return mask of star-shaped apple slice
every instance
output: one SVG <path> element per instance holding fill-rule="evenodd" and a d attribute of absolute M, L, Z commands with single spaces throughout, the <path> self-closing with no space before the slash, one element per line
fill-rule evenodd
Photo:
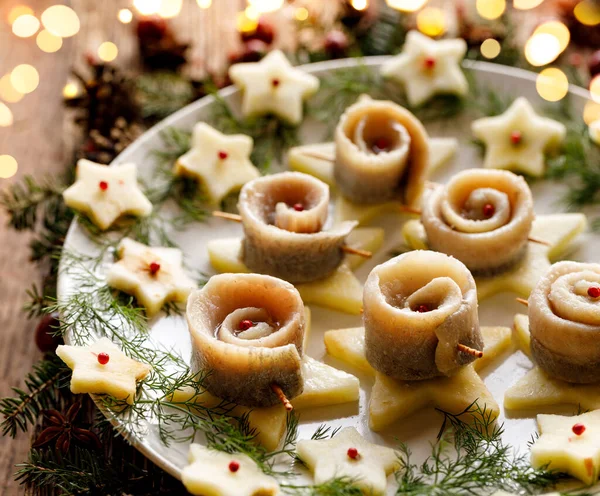
<path fill-rule="evenodd" d="M 338 268 L 333 274 L 326 278 L 317 281 L 295 285 L 303 299 L 305 304 L 314 304 L 353 314 L 359 314 L 362 306 L 362 285 L 351 271 L 364 262 L 364 258 L 351 254 Z M 211 264 L 218 271 L 224 273 L 247 273 L 251 272 L 244 264 L 239 255 L 243 241 L 239 238 L 227 238 L 210 241 L 206 244 Z M 359 228 L 352 231 L 347 238 L 347 244 L 355 248 L 375 252 L 382 246 L 384 233 L 382 228 Z"/>
<path fill-rule="evenodd" d="M 102 338 L 90 346 L 74 346 L 62 345 L 58 346 L 56 353 L 68 366 L 73 371 L 70 384 L 71 392 L 75 394 L 88 393 L 109 395 L 119 400 L 126 400 L 128 404 L 133 404 L 136 391 L 136 381 L 142 380 L 150 373 L 151 369 L 149 365 L 136 361 L 128 357 L 113 343 L 107 338 Z"/>
<path fill-rule="evenodd" d="M 517 172 L 521 172 L 536 177 L 542 176 L 545 169 L 545 151 L 553 148 L 557 148 L 566 136 L 566 128 L 562 123 L 536 114 L 528 100 L 521 96 L 502 114 L 498 116 L 481 118 L 472 122 L 472 133 L 485 144 L 486 148 L 484 167 L 488 168 L 505 169 Z"/>
<path fill-rule="evenodd" d="M 587 228 L 587 220 L 584 214 L 574 213 L 572 214 L 554 214 L 537 216 L 533 222 L 530 238 L 543 241 L 543 243 L 529 241 L 527 252 L 521 261 L 505 271 L 489 277 L 475 277 L 479 301 L 500 292 L 508 291 L 516 293 L 523 297 L 527 298 L 538 280 L 549 270 L 551 263 L 564 253 L 574 239 Z M 411 220 L 404 225 L 402 231 L 404 239 L 408 246 L 414 249 L 428 249 L 427 238 L 424 228 L 419 220 Z"/>
<path fill-rule="evenodd" d="M 436 94 L 453 94 L 462 96 L 467 94 L 468 88 L 468 82 L 460 67 L 467 50 L 467 43 L 462 39 L 449 39 L 436 41 L 414 30 L 407 34 L 406 41 L 401 53 L 387 61 L 381 67 L 382 76 L 399 81 L 405 88 L 410 106 L 418 106 L 424 103 Z"/>
<path fill-rule="evenodd" d="M 182 266 L 182 251 L 176 248 L 150 247 L 127 238 L 120 242 L 117 252 L 120 260 L 111 266 L 107 274 L 107 284 L 112 287 L 135 296 L 139 304 L 145 307 L 147 315 L 151 317 L 157 314 L 167 301 L 185 302 L 191 291 L 197 286 L 194 282 L 185 272 Z"/>
<path fill-rule="evenodd" d="M 320 81 L 314 76 L 292 66 L 282 52 L 275 49 L 259 62 L 253 63 L 241 63 L 232 65 L 229 70 L 229 75 L 234 84 L 243 90 L 242 113 L 247 117 L 259 116 L 272 113 L 293 125 L 297 125 L 302 121 L 303 113 L 303 101 L 318 91 Z"/>
<path fill-rule="evenodd" d="M 593 484 L 599 480 L 600 472 L 600 409 L 575 416 L 547 415 L 541 414 L 537 418 L 540 436 L 531 448 L 531 463 L 534 468 L 545 468 L 567 473 L 589 485 Z"/>
<path fill-rule="evenodd" d="M 101 229 L 105 230 L 111 227 L 117 219 L 125 215 L 131 215 L 143 217 L 150 215 L 153 207 L 151 203 L 142 192 L 137 183 L 137 169 L 135 164 L 129 163 L 113 167 L 108 167 L 83 159 L 78 161 L 76 172 L 76 181 L 62 193 L 66 205 L 88 216 L 93 223 Z"/>
<path fill-rule="evenodd" d="M 249 161 L 253 146 L 253 140 L 247 135 L 224 135 L 204 122 L 200 122 L 194 126 L 191 149 L 178 159 L 174 167 L 174 174 L 181 176 L 192 177 L 198 181 L 206 195 L 209 203 L 218 204 L 225 196 L 240 189 L 246 183 L 260 176 L 258 169 Z"/>
<path fill-rule="evenodd" d="M 191 444 L 188 458 L 189 464 L 182 470 L 182 482 L 189 493 L 198 496 L 274 496 L 280 494 L 279 485 L 274 478 L 263 473 L 259 466 L 249 456 L 239 453 L 228 453 L 212 450 L 198 444 Z"/>
<path fill-rule="evenodd" d="M 300 440 L 297 444 L 297 455 L 308 467 L 313 472 L 315 484 L 322 484 L 335 478 L 347 478 L 356 481 L 356 486 L 362 488 L 365 494 L 383 495 L 387 486 L 387 476 L 400 466 L 398 456 L 392 449 L 376 445 L 365 440 L 354 427 L 346 427 L 337 433 L 333 438 L 320 440 Z"/>

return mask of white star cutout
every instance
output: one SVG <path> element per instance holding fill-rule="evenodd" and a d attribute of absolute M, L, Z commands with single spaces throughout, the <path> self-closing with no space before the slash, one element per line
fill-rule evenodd
<path fill-rule="evenodd" d="M 331 439 L 321 440 L 302 440 L 297 443 L 297 455 L 313 473 L 316 484 L 321 484 L 333 479 L 345 477 L 356 481 L 356 485 L 364 490 L 366 494 L 380 495 L 384 493 L 387 485 L 387 476 L 397 468 L 399 464 L 398 456 L 392 449 L 376 445 L 365 440 L 354 427 L 345 427 Z"/>
<path fill-rule="evenodd" d="M 472 123 L 472 131 L 475 137 L 483 141 L 486 146 L 484 164 L 485 168 L 505 169 L 523 173 L 536 177 L 542 176 L 545 169 L 545 161 L 544 152 L 551 147 L 555 147 L 563 141 L 566 134 L 566 127 L 558 121 L 538 116 L 526 98 L 520 97 L 501 115 L 493 117 L 487 117 L 476 120 Z"/>
<path fill-rule="evenodd" d="M 182 482 L 189 493 L 200 496 L 272 496 L 280 494 L 278 482 L 273 478 L 264 474 L 253 460 L 244 454 L 238 453 L 231 454 L 209 449 L 198 444 L 192 444 L 188 455 L 189 463 L 182 471 Z"/>
<path fill-rule="evenodd" d="M 565 472 L 590 485 L 598 481 L 600 473 L 600 409 L 576 416 L 547 415 L 543 414 L 537 417 L 540 436 L 531 449 L 531 463 L 534 468 L 546 467 L 550 470 Z"/>
<path fill-rule="evenodd" d="M 126 400 L 129 404 L 133 404 L 136 391 L 136 382 L 145 378 L 151 370 L 151 366 L 136 361 L 128 357 L 113 343 L 107 338 L 102 338 L 90 346 L 73 346 L 59 345 L 55 353 L 73 370 L 70 386 L 71 392 L 75 394 L 87 393 L 100 394 L 107 394 L 121 400 Z M 108 361 L 104 364 L 100 363 L 100 353 L 108 354 Z"/>
<path fill-rule="evenodd" d="M 259 62 L 234 64 L 229 68 L 229 75 L 235 85 L 243 89 L 242 113 L 247 117 L 259 116 L 271 113 L 276 115 L 293 125 L 301 123 L 303 116 L 303 101 L 315 93 L 319 87 L 319 79 L 313 76 L 293 67 L 281 51 L 276 50 L 271 52 Z"/>
<path fill-rule="evenodd" d="M 160 247 L 150 247 L 126 238 L 119 243 L 118 252 L 120 260 L 111 266 L 107 275 L 107 284 L 112 287 L 135 296 L 139 304 L 145 307 L 148 316 L 152 316 L 158 313 L 167 301 L 185 302 L 190 293 L 196 286 L 194 282 L 184 271 L 182 267 L 182 253 L 180 249 Z"/>
<path fill-rule="evenodd" d="M 435 41 L 415 30 L 408 32 L 405 44 L 401 53 L 384 63 L 381 68 L 382 75 L 399 81 L 404 85 L 410 106 L 417 106 L 424 103 L 436 94 L 448 94 L 465 95 L 468 90 L 468 83 L 460 68 L 460 63 L 466 54 L 467 46 L 463 39 L 452 39 Z"/>
<path fill-rule="evenodd" d="M 63 192 L 63 197 L 66 205 L 87 215 L 101 230 L 107 230 L 120 216 L 128 214 L 144 217 L 149 215 L 153 208 L 151 203 L 142 192 L 137 183 L 137 170 L 135 164 L 129 163 L 113 167 L 109 167 L 82 159 L 77 162 L 76 182 Z"/>
<path fill-rule="evenodd" d="M 239 190 L 245 183 L 261 176 L 250 160 L 253 144 L 252 138 L 244 135 L 226 135 L 221 133 L 205 123 L 201 122 L 195 125 L 192 138 L 192 148 L 177 160 L 174 170 L 176 175 L 182 175 L 195 178 L 201 183 L 208 197 L 209 203 L 218 204 L 226 195 Z"/>

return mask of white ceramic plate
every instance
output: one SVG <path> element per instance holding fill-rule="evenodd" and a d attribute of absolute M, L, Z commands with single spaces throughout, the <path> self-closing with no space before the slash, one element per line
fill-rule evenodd
<path fill-rule="evenodd" d="M 361 318 L 313 306 L 313 331 L 307 352 L 310 356 L 357 375 L 361 382 L 360 402 L 301 412 L 300 438 L 309 437 L 320 424 L 326 423 L 332 426 L 356 426 L 360 432 L 372 441 L 393 446 L 395 438 L 407 442 L 417 458 L 430 452 L 430 442 L 434 440 L 440 426 L 440 415 L 432 410 L 425 410 L 398 423 L 396 427 L 378 435 L 368 429 L 368 402 L 373 380 L 326 355 L 322 338 L 324 330 L 360 326 Z M 206 97 L 184 108 L 149 130 L 119 156 L 112 165 L 127 162 L 137 163 L 143 180 L 151 178 L 154 165 L 150 152 L 163 146 L 159 133 L 170 125 L 189 130 L 197 122 L 208 117 L 214 99 Z M 535 87 L 535 73 L 488 63 L 468 62 L 464 65 L 471 69 L 481 87 L 492 87 L 502 94 L 527 97 L 538 108 L 549 104 L 538 97 Z M 214 273 L 208 261 L 204 242 L 210 239 L 242 235 L 240 224 L 210 218 L 206 223 L 199 223 L 173 236 L 184 252 L 187 266 L 209 274 Z M 470 144 L 470 117 L 461 118 L 426 126 L 431 136 L 450 136 L 460 139 L 460 151 L 453 161 L 439 171 L 433 180 L 444 182 L 459 170 L 480 166 L 481 160 L 478 150 Z M 179 479 L 187 458 L 187 444 L 163 445 L 150 423 L 146 434 L 130 433 L 130 439 L 147 457 Z M 187 358 L 191 356 L 191 343 L 184 317 L 163 317 L 156 318 L 151 324 L 151 338 L 163 346 L 174 348 Z M 520 352 L 516 352 L 485 377 L 485 382 L 499 404 L 503 403 L 504 391 L 531 368 L 531 362 Z M 484 301 L 480 306 L 481 325 L 498 325 L 511 326 L 514 314 L 524 310 L 516 303 L 514 294 L 502 294 Z M 535 200 L 535 210 L 539 214 L 563 211 L 556 201 L 562 194 L 561 185 L 547 181 L 538 181 L 532 187 Z M 373 266 L 388 259 L 390 251 L 401 244 L 400 225 L 384 218 L 379 224 L 387 229 L 384 247 L 356 273 L 363 282 Z M 505 440 L 523 451 L 535 430 L 534 418 L 507 418 L 500 419 L 505 422 Z M 581 261 L 600 261 L 592 246 L 600 241 L 600 237 L 586 234 L 570 254 L 570 258 Z M 86 253 L 94 253 L 94 245 L 87 240 L 84 230 L 74 222 L 67 238 L 67 247 Z M 347 59 L 307 65 L 303 69 L 315 75 L 322 75 L 356 65 L 356 60 Z M 308 118 L 301 127 L 301 135 L 304 143 L 318 142 L 323 138 L 324 127 Z M 589 93 L 577 87 L 570 87 L 574 115 L 581 115 Z M 220 93 L 233 109 L 240 109 L 240 93 L 230 86 Z M 63 297 L 75 289 L 72 276 L 67 273 L 59 278 L 59 294 Z M 375 70 L 387 58 L 376 57 L 365 60 L 366 64 Z M 72 333 L 65 340 L 72 339 Z"/>

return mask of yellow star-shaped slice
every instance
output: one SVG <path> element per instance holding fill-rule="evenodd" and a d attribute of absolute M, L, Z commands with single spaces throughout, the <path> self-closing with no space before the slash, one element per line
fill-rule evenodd
<path fill-rule="evenodd" d="M 280 494 L 280 489 L 278 483 L 273 477 L 265 475 L 256 463 L 249 456 L 239 453 L 230 454 L 209 449 L 199 444 L 191 444 L 188 457 L 189 463 L 182 471 L 182 481 L 189 494 L 200 496 L 273 496 Z"/>
<path fill-rule="evenodd" d="M 546 242 L 548 245 L 529 241 L 524 258 L 508 270 L 489 277 L 475 277 L 479 301 L 500 292 L 508 291 L 516 293 L 523 297 L 527 298 L 539 279 L 549 270 L 551 263 L 564 253 L 574 239 L 587 228 L 587 221 L 584 214 L 575 213 L 571 214 L 554 214 L 537 216 L 533 222 L 530 237 Z M 427 238 L 423 226 L 419 220 L 412 220 L 405 224 L 402 231 L 405 241 L 409 247 L 416 249 L 428 249 Z"/>
<path fill-rule="evenodd" d="M 542 176 L 545 168 L 544 152 L 553 147 L 557 147 L 564 139 L 566 134 L 566 129 L 563 123 L 537 115 L 528 100 L 521 96 L 501 115 L 493 117 L 487 117 L 476 120 L 472 123 L 472 133 L 486 145 L 484 164 L 485 168 L 505 169 L 523 173 L 536 177 Z"/>
<path fill-rule="evenodd" d="M 476 400 L 497 415 L 499 410 L 495 401 L 476 372 L 491 364 L 500 355 L 511 347 L 511 329 L 504 327 L 481 327 L 484 340 L 484 357 L 465 367 L 457 374 L 448 378 L 437 378 L 424 381 L 396 381 L 375 371 L 368 362 L 365 354 L 364 327 L 326 331 L 324 338 L 326 348 L 329 354 L 352 365 L 365 372 L 375 375 L 376 379 L 372 390 L 369 408 L 370 414 L 370 428 L 377 432 L 398 420 L 428 406 L 433 406 L 450 412 L 461 411 Z"/>
<path fill-rule="evenodd" d="M 531 463 L 534 468 L 546 467 L 550 470 L 554 470 L 567 473 L 589 485 L 593 484 L 599 480 L 600 474 L 600 409 L 576 416 L 546 415 L 538 415 L 537 419 L 539 430 L 541 435 L 531 448 Z"/>
<path fill-rule="evenodd" d="M 136 391 L 136 382 L 145 378 L 151 370 L 150 366 L 127 357 L 118 347 L 107 338 L 102 338 L 90 346 L 74 346 L 62 345 L 58 346 L 56 353 L 68 366 L 73 371 L 70 384 L 71 392 L 75 394 L 88 393 L 110 395 L 119 400 L 126 400 L 128 404 L 133 404 Z M 108 361 L 103 364 L 101 354 L 108 354 Z"/>
<path fill-rule="evenodd" d="M 109 167 L 82 159 L 77 162 L 76 182 L 63 192 L 63 197 L 66 205 L 88 216 L 93 223 L 103 230 L 109 229 L 118 218 L 124 215 L 147 216 L 152 212 L 152 204 L 142 192 L 137 183 L 137 170 L 135 164 L 129 163 L 113 167 Z"/>
<path fill-rule="evenodd" d="M 336 478 L 347 478 L 356 481 L 356 486 L 362 488 L 365 494 L 376 495 L 383 495 L 387 486 L 387 476 L 399 466 L 398 456 L 392 449 L 376 445 L 365 440 L 354 427 L 346 427 L 336 434 L 333 438 L 321 440 L 300 440 L 297 444 L 297 455 L 308 467 L 313 472 L 315 484 L 321 484 Z"/>
<path fill-rule="evenodd" d="M 247 117 L 253 117 L 272 113 L 293 125 L 299 124 L 302 120 L 303 114 L 303 101 L 318 91 L 319 84 L 318 78 L 293 67 L 282 52 L 275 49 L 259 62 L 253 63 L 241 63 L 232 65 L 229 70 L 229 75 L 234 84 L 243 90 L 242 113 Z"/>
<path fill-rule="evenodd" d="M 363 263 L 365 259 L 356 255 L 350 255 L 338 268 L 333 274 L 324 279 L 312 282 L 295 284 L 305 304 L 314 304 L 353 314 L 359 314 L 362 306 L 362 285 L 351 270 Z M 217 271 L 224 273 L 247 273 L 251 272 L 243 263 L 239 256 L 242 242 L 241 238 L 227 238 L 207 242 L 207 248 L 210 262 Z M 354 230 L 347 238 L 347 244 L 354 248 L 375 252 L 380 248 L 383 242 L 384 232 L 381 228 L 360 228 Z"/>
<path fill-rule="evenodd" d="M 451 39 L 436 41 L 416 31 L 410 31 L 406 37 L 406 41 L 401 53 L 384 63 L 381 68 L 382 75 L 398 81 L 404 85 L 410 106 L 419 106 L 437 94 L 448 94 L 465 95 L 468 90 L 468 83 L 459 65 L 466 54 L 467 48 L 466 42 L 461 39 Z"/>
<path fill-rule="evenodd" d="M 194 282 L 185 272 L 182 266 L 182 253 L 180 249 L 160 247 L 150 247 L 127 238 L 120 242 L 117 252 L 120 260 L 111 266 L 107 274 L 107 284 L 112 287 L 136 297 L 139 304 L 145 307 L 148 316 L 153 316 L 158 313 L 167 301 L 185 302 L 191 291 L 197 286 Z"/>
<path fill-rule="evenodd" d="M 205 123 L 201 122 L 195 125 L 193 133 L 191 149 L 177 160 L 173 170 L 176 175 L 191 177 L 199 181 L 210 203 L 217 204 L 227 195 L 240 189 L 246 183 L 260 176 L 259 172 L 250 160 L 253 144 L 253 139 L 245 135 L 225 135 Z"/>
<path fill-rule="evenodd" d="M 535 367 L 506 391 L 504 399 L 504 405 L 506 409 L 517 410 L 530 410 L 559 405 L 574 405 L 584 409 L 600 409 L 600 382 L 596 384 L 574 384 L 551 378 L 538 367 Z M 526 315 L 516 315 L 514 323 L 514 328 L 517 345 L 530 357 L 530 345 L 529 322 Z"/>

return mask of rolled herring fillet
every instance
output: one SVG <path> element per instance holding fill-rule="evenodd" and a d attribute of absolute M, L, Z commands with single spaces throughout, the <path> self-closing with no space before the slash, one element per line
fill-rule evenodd
<path fill-rule="evenodd" d="M 343 113 L 335 132 L 336 159 L 334 166 L 334 173 L 337 185 L 344 196 L 355 203 L 373 204 L 396 199 L 410 206 L 418 206 L 421 198 L 427 176 L 427 166 L 429 159 L 428 135 L 420 121 L 409 111 L 392 102 L 373 100 L 369 97 L 363 96 Z"/>
<path fill-rule="evenodd" d="M 392 378 L 405 381 L 429 379 L 438 376 L 450 376 L 475 359 L 472 355 L 459 351 L 458 343 L 482 351 L 483 341 L 478 322 L 476 286 L 472 275 L 460 261 L 441 253 L 419 250 L 398 256 L 374 268 L 366 281 L 363 299 L 366 357 L 373 368 Z"/>
<path fill-rule="evenodd" d="M 539 366 L 551 376 L 572 383 L 600 383 L 600 296 L 600 264 L 571 262 L 556 262 L 545 276 L 541 278 L 529 297 L 529 315 L 532 356 Z"/>
<path fill-rule="evenodd" d="M 344 255 L 342 248 L 348 235 L 358 223 L 353 221 L 344 222 L 331 229 L 323 229 L 328 217 L 329 199 L 329 185 L 309 175 L 296 172 L 284 172 L 260 178 L 246 184 L 242 189 L 239 200 L 238 209 L 241 216 L 245 235 L 242 246 L 242 259 L 248 268 L 255 272 L 272 275 L 294 283 L 313 281 L 330 275 L 342 262 Z"/>
<path fill-rule="evenodd" d="M 207 373 L 203 383 L 207 390 L 216 396 L 242 405 L 253 406 L 272 406 L 280 401 L 272 389 L 273 384 L 279 386 L 290 400 L 303 391 L 303 379 L 301 373 L 302 344 L 305 327 L 304 307 L 298 291 L 289 283 L 270 276 L 254 274 L 220 274 L 212 277 L 204 287 L 191 294 L 188 301 L 186 314 L 195 351 L 200 369 Z M 248 329 L 248 320 L 252 325 Z"/>
<path fill-rule="evenodd" d="M 424 202 L 421 220 L 425 229 L 429 245 L 433 249 L 453 256 L 462 262 L 473 272 L 477 274 L 488 275 L 504 270 L 521 259 L 525 254 L 534 217 L 531 191 L 523 178 L 509 171 L 497 170 L 469 169 L 455 175 L 446 186 L 437 188 Z"/>

